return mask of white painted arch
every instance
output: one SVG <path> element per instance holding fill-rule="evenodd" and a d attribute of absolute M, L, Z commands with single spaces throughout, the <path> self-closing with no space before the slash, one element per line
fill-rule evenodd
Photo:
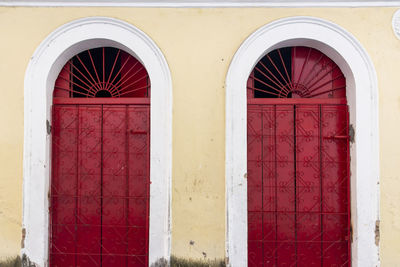
<path fill-rule="evenodd" d="M 49 229 L 48 198 L 50 175 L 50 156 L 51 138 L 46 129 L 46 121 L 51 122 L 51 113 L 52 97 L 55 81 L 61 69 L 67 61 L 75 55 L 87 49 L 104 46 L 110 46 L 122 49 L 136 57 L 146 68 L 150 78 L 152 94 L 151 102 L 150 179 L 150 220 L 149 243 L 149 265 L 161 258 L 169 259 L 170 251 L 170 221 L 171 155 L 172 87 L 170 73 L 167 63 L 162 53 L 153 41 L 144 33 L 132 25 L 122 21 L 105 17 L 90 17 L 73 21 L 60 27 L 53 32 L 41 43 L 30 60 L 25 76 L 24 93 L 24 141 L 23 224 L 26 234 L 22 251 L 30 260 L 39 266 L 48 266 L 48 237 Z"/>
<path fill-rule="evenodd" d="M 227 205 L 226 248 L 230 266 L 239 267 L 247 266 L 247 116 L 246 83 L 250 73 L 258 61 L 267 53 L 278 48 L 290 46 L 308 46 L 319 50 L 328 56 L 340 67 L 346 78 L 347 97 L 350 111 L 350 123 L 355 129 L 355 142 L 351 144 L 350 152 L 351 162 L 351 217 L 353 231 L 352 254 L 352 266 L 363 267 L 379 266 L 379 245 L 375 244 L 375 226 L 379 216 L 379 147 L 378 124 L 378 91 L 376 75 L 372 62 L 360 43 L 348 31 L 333 23 L 316 17 L 289 17 L 272 22 L 262 27 L 252 34 L 245 40 L 236 53 L 229 68 L 226 81 L 226 189 Z"/>

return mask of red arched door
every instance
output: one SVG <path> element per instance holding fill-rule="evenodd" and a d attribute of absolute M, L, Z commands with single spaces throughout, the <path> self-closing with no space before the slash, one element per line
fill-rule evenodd
<path fill-rule="evenodd" d="M 289 47 L 275 50 L 269 53 L 258 62 L 248 80 L 247 95 L 247 120 L 248 152 L 247 156 L 248 178 L 248 266 L 351 266 L 350 245 L 350 204 L 349 181 L 349 140 L 348 136 L 349 118 L 346 99 L 345 78 L 337 65 L 326 56 L 317 50 L 306 47 Z"/>
<path fill-rule="evenodd" d="M 150 83 L 146 69 L 139 61 L 124 51 L 109 47 L 102 47 L 85 51 L 77 55 L 67 62 L 56 80 L 53 98 L 52 123 L 52 165 L 50 202 L 50 237 L 49 244 L 50 266 L 148 266 L 149 199 L 150 103 Z"/>

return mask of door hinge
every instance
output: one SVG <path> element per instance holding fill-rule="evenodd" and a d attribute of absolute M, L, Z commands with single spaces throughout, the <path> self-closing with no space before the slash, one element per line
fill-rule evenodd
<path fill-rule="evenodd" d="M 352 143 L 354 143 L 355 131 L 355 130 L 352 124 L 350 124 L 349 127 L 349 134 L 348 132 L 349 136 L 349 141 Z"/>
<path fill-rule="evenodd" d="M 46 126 L 47 134 L 50 135 L 51 134 L 51 130 L 52 128 L 50 123 L 49 120 L 46 120 Z"/>
<path fill-rule="evenodd" d="M 350 226 L 349 233 L 350 231 L 349 235 L 350 233 L 350 243 L 354 242 L 353 241 L 353 227 L 351 223 Z"/>

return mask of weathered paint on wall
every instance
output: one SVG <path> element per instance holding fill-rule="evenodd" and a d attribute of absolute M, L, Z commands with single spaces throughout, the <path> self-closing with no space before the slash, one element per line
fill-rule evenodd
<path fill-rule="evenodd" d="M 234 54 L 245 38 L 261 26 L 279 18 L 301 15 L 319 17 L 335 22 L 353 34 L 360 41 L 372 58 L 378 75 L 380 104 L 381 192 L 380 242 L 382 266 L 400 266 L 400 193 L 400 172 L 398 165 L 400 158 L 400 139 L 398 135 L 400 120 L 400 93 L 398 89 L 400 80 L 400 40 L 396 39 L 391 29 L 391 20 L 396 8 L 308 8 L 304 9 L 286 8 L 248 8 L 244 9 L 228 8 L 219 9 L 127 8 L 0 8 L 0 82 L 0 126 L 0 257 L 15 255 L 19 253 L 21 237 L 23 135 L 23 85 L 25 69 L 35 49 L 46 36 L 58 27 L 74 19 L 90 16 L 107 16 L 125 20 L 142 30 L 153 39 L 165 55 L 171 71 L 173 86 L 173 151 L 172 206 L 172 253 L 178 256 L 193 258 L 223 258 L 225 254 L 225 192 L 224 163 L 225 143 L 224 137 L 225 95 L 224 83 L 229 64 Z"/>

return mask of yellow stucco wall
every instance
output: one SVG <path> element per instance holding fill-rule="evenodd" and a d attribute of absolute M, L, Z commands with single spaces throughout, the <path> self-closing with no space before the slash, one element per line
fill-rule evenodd
<path fill-rule="evenodd" d="M 400 129 L 400 41 L 392 34 L 391 20 L 396 8 L 245 8 L 194 9 L 152 8 L 12 8 L 0 8 L 0 187 L 0 258 L 18 254 L 20 249 L 22 206 L 23 115 L 23 84 L 25 71 L 30 57 L 43 39 L 58 27 L 74 19 L 90 16 L 108 16 L 124 20 L 138 27 L 150 36 L 163 52 L 171 70 L 173 86 L 173 142 L 172 219 L 172 253 L 179 256 L 194 258 L 201 258 L 204 251 L 209 258 L 223 258 L 225 250 L 225 223 L 224 134 L 225 117 L 224 82 L 231 59 L 245 38 L 261 26 L 280 18 L 299 15 L 320 17 L 335 22 L 353 34 L 365 48 L 371 57 L 377 71 L 379 86 L 381 190 L 381 254 L 382 266 L 400 266 L 400 160 L 400 139 L 397 134 Z M 192 239 L 194 245 L 189 244 Z"/>

